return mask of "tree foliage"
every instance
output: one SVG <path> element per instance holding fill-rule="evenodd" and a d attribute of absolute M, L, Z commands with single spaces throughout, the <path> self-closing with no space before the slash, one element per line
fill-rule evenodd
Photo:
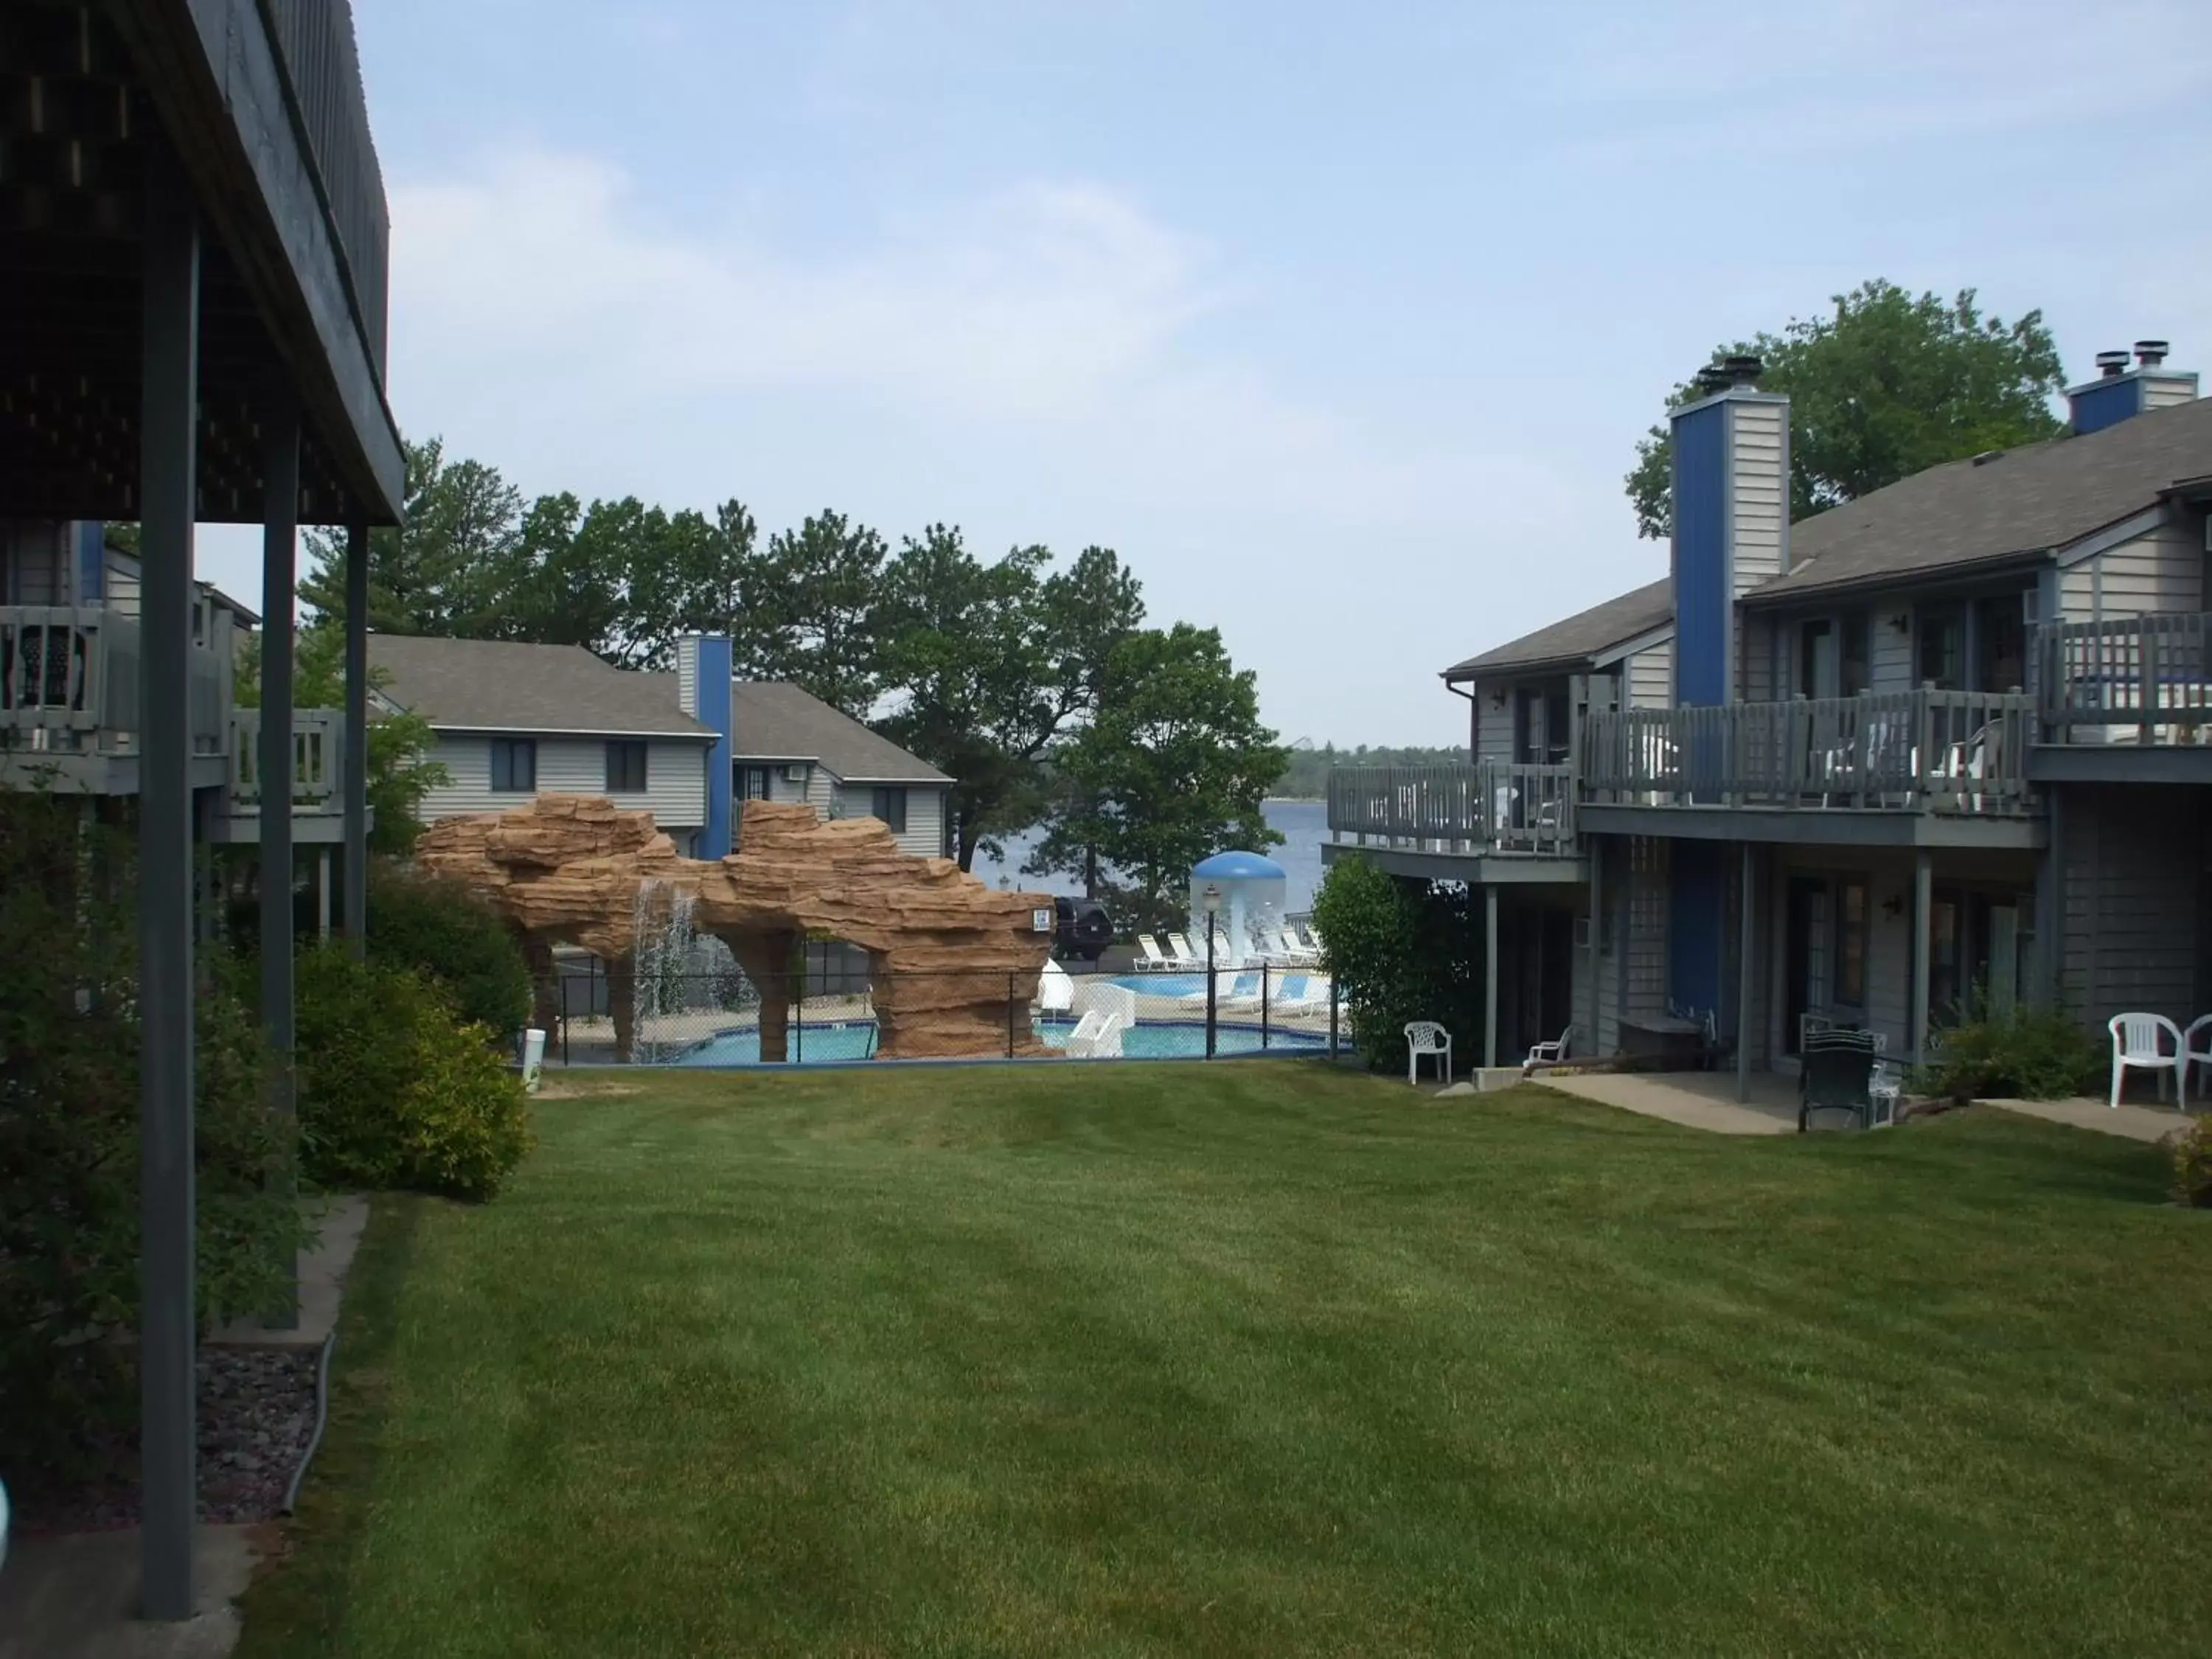
<path fill-rule="evenodd" d="M 1760 385 L 1790 398 L 1791 512 L 1793 521 L 1866 495 L 1937 464 L 2051 438 L 2061 428 L 2049 402 L 2064 386 L 2059 356 L 2039 309 L 2009 322 L 1981 313 L 1973 289 L 1948 301 L 1931 292 L 1915 296 L 1892 283 L 1876 278 L 1832 299 L 1832 313 L 1790 321 L 1780 335 L 1767 332 L 1716 348 L 1713 362 L 1732 354 L 1756 354 L 1765 364 Z M 1626 485 L 1641 536 L 1663 539 L 1670 534 L 1671 441 L 1663 422 L 1641 439 Z M 1682 383 L 1668 394 L 1669 409 L 1701 396 L 1692 383 Z"/>
<path fill-rule="evenodd" d="M 1050 812 L 1071 823 L 1070 766 L 1092 769 L 1098 811 L 1147 815 L 1160 826 L 1146 841 L 1117 829 L 1118 876 L 1152 891 L 1169 849 L 1231 834 L 1261 843 L 1254 769 L 1283 764 L 1273 735 L 1258 726 L 1250 678 L 1231 671 L 1217 634 L 1185 629 L 1152 637 L 1168 702 L 1147 705 L 1127 670 L 1114 720 L 1103 721 L 1116 653 L 1144 628 L 1140 586 L 1111 549 L 1091 545 L 1063 567 L 1042 546 L 1017 547 L 994 561 L 977 557 L 956 526 L 933 525 L 892 549 L 877 530 L 830 508 L 765 538 L 750 510 L 733 498 L 708 514 L 556 494 L 526 502 L 491 466 L 450 457 L 435 439 L 407 447 L 408 524 L 369 537 L 369 625 L 374 631 L 580 645 L 623 668 L 664 668 L 685 633 L 726 635 L 738 678 L 787 680 L 875 727 L 956 780 L 951 798 L 960 866 Z M 300 590 L 319 621 L 301 634 L 301 701 L 309 700 L 309 652 L 327 643 L 334 665 L 344 611 L 343 538 L 311 535 L 313 568 Z M 404 838 L 423 784 L 427 727 L 380 721 L 395 832 Z M 1100 748 L 1112 732 L 1125 744 L 1164 744 L 1142 768 L 1127 757 L 1109 778 Z M 1092 839 L 1082 856 L 1093 872 L 1107 843 Z M 1193 805 L 1176 789 L 1212 792 Z M 1229 745 L 1220 756 L 1200 757 L 1206 742 Z"/>
<path fill-rule="evenodd" d="M 1108 654 L 1091 717 L 1052 752 L 1054 787 L 1042 838 L 1025 869 L 1031 875 L 1064 870 L 1081 878 L 1091 896 L 1116 895 L 1139 925 L 1167 921 L 1182 909 L 1189 870 L 1204 858 L 1231 847 L 1262 848 L 1283 839 L 1265 823 L 1261 804 L 1283 769 L 1285 752 L 1259 718 L 1255 675 L 1234 669 L 1217 631 L 1180 623 L 1168 629 L 1143 629 L 1123 635 Z"/>
<path fill-rule="evenodd" d="M 1467 764 L 1472 755 L 1468 746 L 1373 746 L 1364 744 L 1339 750 L 1332 742 L 1321 746 L 1294 749 L 1287 752 L 1285 766 L 1272 793 L 1279 798 L 1318 800 L 1326 797 L 1328 773 L 1336 767 L 1369 767 Z"/>
<path fill-rule="evenodd" d="M 1408 1060 L 1403 1027 L 1413 1020 L 1436 1020 L 1444 1024 L 1453 1038 L 1455 1057 L 1463 1060 L 1480 1053 L 1475 1011 L 1482 1006 L 1484 963 L 1480 906 L 1467 884 L 1419 882 L 1392 877 L 1363 857 L 1352 856 L 1332 863 L 1313 902 L 1313 924 L 1322 946 L 1322 962 L 1345 1000 L 1353 1046 L 1371 1068 L 1402 1071 Z"/>

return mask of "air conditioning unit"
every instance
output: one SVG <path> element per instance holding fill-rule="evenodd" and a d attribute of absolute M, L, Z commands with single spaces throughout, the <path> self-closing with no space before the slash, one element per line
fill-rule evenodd
<path fill-rule="evenodd" d="M 803 763 L 787 764 L 782 769 L 782 776 L 786 782 L 804 786 L 807 780 L 808 768 Z"/>

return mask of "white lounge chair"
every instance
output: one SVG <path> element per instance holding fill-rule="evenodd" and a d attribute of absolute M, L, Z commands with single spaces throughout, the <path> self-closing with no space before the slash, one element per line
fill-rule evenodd
<path fill-rule="evenodd" d="M 1155 937 L 1149 933 L 1139 933 L 1136 938 L 1140 954 L 1132 965 L 1135 970 L 1141 972 L 1155 972 L 1172 969 L 1177 966 L 1176 963 L 1161 949 Z"/>
<path fill-rule="evenodd" d="M 1408 1022 L 1403 1028 L 1408 1048 L 1408 1085 L 1417 1084 L 1419 1061 L 1425 1056 L 1437 1056 L 1440 1080 L 1448 1085 L 1451 1080 L 1451 1038 L 1442 1024 L 1431 1021 Z"/>
<path fill-rule="evenodd" d="M 1575 1028 L 1571 1023 L 1557 1040 L 1539 1042 L 1529 1049 L 1524 1065 L 1529 1068 L 1542 1064 L 1558 1064 L 1566 1060 Z"/>
<path fill-rule="evenodd" d="M 1186 970 L 1194 967 L 1202 967 L 1203 963 L 1194 952 L 1186 937 L 1180 931 L 1168 934 L 1167 944 L 1173 955 L 1173 966 L 1179 970 Z"/>
<path fill-rule="evenodd" d="M 2171 1020 L 2159 1014 L 2137 1012 L 2114 1015 L 2108 1023 L 2112 1045 L 2110 1106 L 2118 1109 L 2125 1072 L 2130 1068 L 2179 1074 L 2185 1045 L 2180 1029 Z M 2168 1051 L 2160 1038 L 2172 1038 L 2172 1048 Z M 2166 1091 L 2162 1078 L 2159 1087 L 2162 1100 Z"/>
<path fill-rule="evenodd" d="M 1294 965 L 1310 963 L 1316 959 L 1317 952 L 1297 939 L 1295 929 L 1286 925 L 1276 930 L 1281 961 Z"/>
<path fill-rule="evenodd" d="M 2180 1104 L 2186 1109 L 2191 1067 L 2203 1066 L 2212 1073 L 2212 1013 L 2195 1019 L 2183 1034 L 2182 1063 L 2180 1068 Z"/>

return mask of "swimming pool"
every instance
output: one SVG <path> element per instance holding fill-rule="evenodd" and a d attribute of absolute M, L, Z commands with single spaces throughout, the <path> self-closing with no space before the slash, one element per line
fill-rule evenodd
<path fill-rule="evenodd" d="M 872 1019 L 793 1026 L 788 1037 L 793 1063 L 811 1064 L 861 1060 L 874 1055 L 877 1030 Z M 1205 1029 L 1202 1021 L 1142 1022 L 1123 1034 L 1123 1058 L 1200 1058 L 1205 1053 Z M 761 1064 L 757 1030 L 749 1028 L 723 1032 L 672 1057 L 668 1063 L 690 1066 L 738 1066 Z M 1262 1052 L 1262 1033 L 1257 1024 L 1216 1023 L 1216 1054 L 1239 1054 Z M 1327 1049 L 1325 1037 L 1276 1028 L 1266 1034 L 1265 1052 L 1314 1053 Z M 1043 1018 L 1032 1023 L 1036 1036 L 1049 1048 L 1064 1048 L 1074 1024 L 1072 1020 Z"/>
<path fill-rule="evenodd" d="M 1206 975 L 1200 973 L 1140 973 L 1114 976 L 1111 982 L 1142 995 L 1164 998 L 1189 998 L 1203 1000 Z M 1314 994 L 1326 995 L 1327 981 L 1302 969 L 1273 969 L 1267 971 L 1266 985 L 1270 1001 L 1298 1000 Z M 1255 968 L 1232 972 L 1225 968 L 1219 971 L 1218 999 L 1257 999 L 1261 992 L 1262 973 Z"/>

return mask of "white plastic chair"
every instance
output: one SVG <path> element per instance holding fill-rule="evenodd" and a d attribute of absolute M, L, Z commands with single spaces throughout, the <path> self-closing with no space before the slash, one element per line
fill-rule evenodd
<path fill-rule="evenodd" d="M 1171 969 L 1176 965 L 1171 958 L 1163 951 L 1154 936 L 1149 933 L 1140 933 L 1136 937 L 1141 956 L 1132 964 L 1137 971 L 1161 971 Z"/>
<path fill-rule="evenodd" d="M 1176 932 L 1168 934 L 1167 945 L 1173 956 L 1173 965 L 1180 970 L 1202 964 L 1182 933 Z"/>
<path fill-rule="evenodd" d="M 1409 1052 L 1408 1085 L 1417 1084 L 1419 1059 L 1425 1055 L 1437 1056 L 1440 1081 L 1448 1085 L 1451 1079 L 1451 1038 L 1442 1024 L 1431 1021 L 1416 1021 L 1407 1024 L 1403 1029 Z"/>
<path fill-rule="evenodd" d="M 2191 1067 L 2202 1066 L 2212 1072 L 2212 1014 L 2206 1014 L 2195 1019 L 2183 1034 L 2180 1075 L 2180 1105 L 2186 1109 Z"/>
<path fill-rule="evenodd" d="M 1529 1049 L 1524 1065 L 1531 1067 L 1541 1064 L 1558 1064 L 1566 1060 L 1575 1027 L 1570 1024 L 1557 1040 L 1539 1042 Z"/>
<path fill-rule="evenodd" d="M 2107 1022 L 2112 1042 L 2110 1106 L 2118 1109 L 2125 1070 L 2131 1068 L 2179 1074 L 2185 1042 L 2180 1030 L 2172 1020 L 2154 1013 L 2135 1012 L 2115 1015 Z M 2161 1044 L 2161 1036 L 2172 1039 L 2170 1053 Z M 2160 1079 L 2160 1098 L 2164 1099 L 2165 1084 Z"/>

